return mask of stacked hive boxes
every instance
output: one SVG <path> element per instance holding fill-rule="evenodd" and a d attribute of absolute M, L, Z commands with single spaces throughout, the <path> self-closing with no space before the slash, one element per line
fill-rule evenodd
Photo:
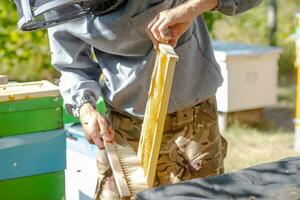
<path fill-rule="evenodd" d="M 17 84 L 0 85 L 0 199 L 7 200 L 40 200 L 60 200 L 65 199 L 65 179 L 64 170 L 66 166 L 66 150 L 65 133 L 63 129 L 62 108 L 61 109 L 62 101 L 59 96 L 59 92 L 56 86 L 46 81 Z"/>

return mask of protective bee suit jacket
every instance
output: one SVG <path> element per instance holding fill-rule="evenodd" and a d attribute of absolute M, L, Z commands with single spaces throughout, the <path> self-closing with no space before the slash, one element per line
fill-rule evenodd
<path fill-rule="evenodd" d="M 63 24 L 49 28 L 49 36 L 52 59 L 52 63 L 61 73 L 60 88 L 67 110 L 74 115 L 78 115 L 78 109 L 83 103 L 88 101 L 94 104 L 100 95 L 114 108 L 122 112 L 139 117 L 143 117 L 155 56 L 155 51 L 150 40 L 145 32 L 145 26 L 161 11 L 174 7 L 183 2 L 179 0 L 129 0 L 124 2 L 115 10 L 104 15 L 89 14 Z M 217 89 L 222 83 L 222 78 L 219 67 L 214 57 L 213 51 L 204 19 L 199 15 L 189 29 L 181 36 L 175 49 L 179 56 L 179 60 L 176 66 L 168 110 L 169 113 L 192 106 L 214 95 Z M 259 4 L 262 0 L 219 0 L 217 10 L 227 15 L 233 15 L 247 10 Z M 99 85 L 99 76 L 103 73 L 105 81 Z M 93 49 L 98 62 L 94 61 L 90 56 Z"/>

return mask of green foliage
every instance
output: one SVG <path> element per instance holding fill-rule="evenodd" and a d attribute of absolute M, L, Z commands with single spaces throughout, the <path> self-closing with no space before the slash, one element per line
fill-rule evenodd
<path fill-rule="evenodd" d="M 18 15 L 15 6 L 9 1 L 0 1 L 0 74 L 7 74 L 11 80 L 23 81 L 45 79 L 49 79 L 51 80 L 58 75 L 51 66 L 49 53 L 48 40 L 46 31 L 26 32 L 22 32 L 18 30 L 17 25 Z"/>
<path fill-rule="evenodd" d="M 208 12 L 204 13 L 204 18 L 207 25 L 209 31 L 212 32 L 214 23 L 218 20 L 222 18 L 222 15 L 220 13 L 216 12 Z"/>
<path fill-rule="evenodd" d="M 267 35 L 268 37 L 267 18 L 267 12 L 265 4 L 267 4 L 267 1 L 265 1 L 263 6 L 253 9 L 245 13 L 234 16 L 222 16 L 222 19 L 215 22 L 213 29 L 213 33 L 216 39 L 231 41 L 236 41 L 245 43 L 268 44 L 268 40 Z"/>

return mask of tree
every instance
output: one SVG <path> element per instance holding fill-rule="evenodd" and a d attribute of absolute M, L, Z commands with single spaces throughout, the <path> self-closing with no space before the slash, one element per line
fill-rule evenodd
<path fill-rule="evenodd" d="M 0 1 L 0 74 L 7 74 L 11 80 L 23 81 L 43 79 L 48 79 L 53 80 L 57 75 L 56 71 L 51 67 L 50 60 L 47 33 L 45 30 L 41 31 L 31 32 L 23 32 L 19 31 L 17 27 L 18 15 L 15 6 L 9 1 Z"/>

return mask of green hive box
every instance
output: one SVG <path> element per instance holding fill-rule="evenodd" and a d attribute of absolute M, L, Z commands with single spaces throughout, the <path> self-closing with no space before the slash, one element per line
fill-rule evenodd
<path fill-rule="evenodd" d="M 38 82 L 23 83 L 3 85 L 0 85 L 0 138 L 2 137 L 35 132 L 54 130 L 63 128 L 62 105 L 62 100 L 59 96 L 59 90 L 56 86 L 46 81 L 40 81 Z"/>
<path fill-rule="evenodd" d="M 46 174 L 31 176 L 19 178 L 4 180 L 0 180 L 0 199 L 3 200 L 65 200 L 65 178 L 64 171 L 55 172 Z"/>

